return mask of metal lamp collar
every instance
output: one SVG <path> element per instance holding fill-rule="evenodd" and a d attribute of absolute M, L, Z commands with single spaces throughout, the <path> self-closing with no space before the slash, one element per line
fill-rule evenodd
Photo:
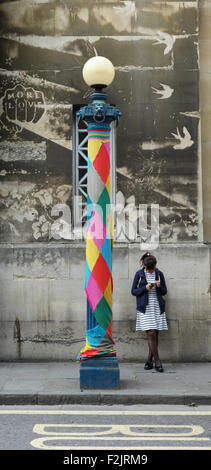
<path fill-rule="evenodd" d="M 106 86 L 104 85 L 94 85 L 95 91 L 91 95 L 92 103 L 86 106 L 81 108 L 77 113 L 78 118 L 80 123 L 80 119 L 85 120 L 89 123 L 94 122 L 98 124 L 105 123 L 109 129 L 109 124 L 114 120 L 116 120 L 118 126 L 119 119 L 122 113 L 118 109 L 116 106 L 113 106 L 106 103 L 107 96 L 108 95 L 101 90 Z"/>

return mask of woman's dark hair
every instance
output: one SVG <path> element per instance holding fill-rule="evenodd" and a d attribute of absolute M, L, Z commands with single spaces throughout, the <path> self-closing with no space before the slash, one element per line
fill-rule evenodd
<path fill-rule="evenodd" d="M 149 269 L 153 269 L 156 264 L 157 264 L 157 260 L 156 260 L 155 256 L 151 255 L 151 253 L 150 252 L 146 252 L 141 258 L 140 260 L 143 266 Z"/>

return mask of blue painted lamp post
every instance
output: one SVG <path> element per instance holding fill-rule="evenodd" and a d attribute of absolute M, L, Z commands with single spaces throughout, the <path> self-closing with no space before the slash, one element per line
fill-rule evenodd
<path fill-rule="evenodd" d="M 106 103 L 107 95 L 101 90 L 112 82 L 115 72 L 112 64 L 107 58 L 96 56 L 87 61 L 83 69 L 83 78 L 87 84 L 95 89 L 91 96 L 92 103 L 81 108 L 77 114 L 79 119 L 85 120 L 88 124 L 88 165 L 87 188 L 87 221 L 86 244 L 86 259 L 85 290 L 87 297 L 87 319 L 86 344 L 78 356 L 80 363 L 80 388 L 119 388 L 119 368 L 112 336 L 112 294 L 113 290 L 112 269 L 113 223 L 111 206 L 110 169 L 110 125 L 113 120 L 118 121 L 121 114 L 117 107 Z"/>

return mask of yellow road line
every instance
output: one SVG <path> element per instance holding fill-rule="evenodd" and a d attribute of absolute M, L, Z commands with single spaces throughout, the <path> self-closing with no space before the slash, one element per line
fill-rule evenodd
<path fill-rule="evenodd" d="M 80 436 L 84 439 L 92 439 L 93 437 L 97 439 L 108 439 L 104 436 L 111 436 L 116 440 L 121 439 L 112 435 L 119 433 L 122 435 L 128 437 L 121 437 L 122 440 L 128 439 L 131 440 L 139 440 L 139 438 L 147 437 L 151 438 L 160 437 L 174 438 L 178 437 L 180 438 L 195 439 L 193 436 L 197 436 L 204 433 L 205 431 L 203 427 L 198 425 L 184 425 L 148 424 L 116 424 L 118 425 L 110 424 L 77 424 L 71 423 L 71 424 L 44 423 L 40 424 L 34 424 L 33 433 L 50 436 L 68 436 L 67 438 L 71 438 L 76 439 L 76 437 Z M 182 429 L 182 432 L 172 433 L 168 432 L 158 433 L 153 432 L 153 436 L 148 432 L 142 432 L 136 430 L 138 429 L 154 429 L 175 430 L 177 431 Z M 66 432 L 62 431 L 62 429 L 68 429 L 69 427 L 70 431 Z M 198 438 L 196 439 L 207 440 L 211 440 L 208 438 Z M 53 428 L 57 428 L 57 431 L 49 430 Z M 184 428 L 190 432 L 183 432 Z M 80 432 L 81 429 L 85 429 L 86 431 Z M 132 431 L 134 427 L 136 431 Z"/>
<path fill-rule="evenodd" d="M 89 411 L 85 410 L 84 411 L 70 410 L 0 410 L 0 414 L 26 414 L 36 415 L 38 414 L 43 415 L 47 414 L 52 415 L 59 415 L 59 414 L 63 415 L 67 414 L 72 415 L 97 415 L 101 416 L 108 415 L 120 415 L 125 416 L 134 415 L 163 416 L 204 416 L 211 416 L 211 411 L 122 411 L 113 411 L 107 410 L 109 411 L 93 410 Z"/>
<path fill-rule="evenodd" d="M 113 451 L 118 450 L 124 450 L 128 451 L 135 450 L 211 450 L 211 447 L 207 447 L 185 446 L 144 446 L 126 446 L 128 447 L 120 446 L 111 446 L 113 447 L 102 445 L 104 446 L 92 446 L 92 448 L 89 447 L 91 446 L 73 446 L 71 441 L 71 445 L 67 446 L 45 446 L 43 442 L 48 439 L 44 438 L 40 438 L 34 440 L 30 443 L 33 447 L 42 449 L 51 450 L 72 450 L 70 451 L 79 450 L 94 450 L 92 451 L 99 450 L 109 450 Z"/>

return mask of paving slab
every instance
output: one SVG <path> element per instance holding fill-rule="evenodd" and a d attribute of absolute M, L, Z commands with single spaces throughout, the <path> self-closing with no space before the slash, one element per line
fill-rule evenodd
<path fill-rule="evenodd" d="M 71 361 L 67 362 L 48 362 L 42 363 L 20 362 L 0 363 L 0 404 L 13 405 L 35 404 L 40 405 L 79 404 L 88 404 L 93 405 L 97 404 L 114 405 L 121 404 L 125 405 L 146 404 L 181 404 L 193 406 L 211 404 L 211 363 L 164 363 L 164 372 L 160 373 L 154 370 L 144 371 L 144 363 L 119 363 L 120 373 L 120 387 L 116 389 L 101 390 L 95 389 L 80 389 L 80 363 Z"/>

